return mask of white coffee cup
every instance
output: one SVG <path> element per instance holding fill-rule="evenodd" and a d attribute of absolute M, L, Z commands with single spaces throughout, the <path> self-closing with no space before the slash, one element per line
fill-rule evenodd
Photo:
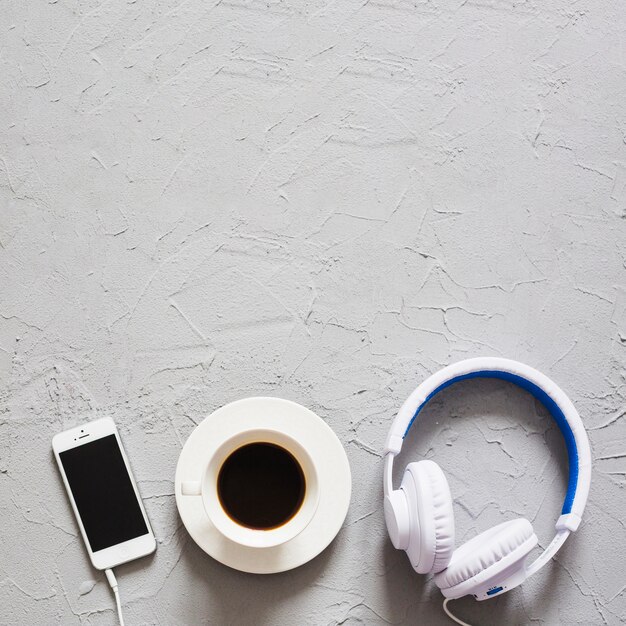
<path fill-rule="evenodd" d="M 226 538 L 240 545 L 256 548 L 265 548 L 281 545 L 291 540 L 304 530 L 313 518 L 319 502 L 319 488 L 318 473 L 311 457 L 303 445 L 290 436 L 280 431 L 271 429 L 256 428 L 242 431 L 224 441 L 207 461 L 202 477 L 200 481 L 183 481 L 181 485 L 182 495 L 201 497 L 208 517 L 217 530 Z M 266 530 L 249 528 L 238 523 L 230 517 L 223 507 L 218 494 L 218 477 L 222 465 L 234 451 L 248 444 L 261 442 L 273 444 L 287 450 L 295 459 L 300 466 L 304 477 L 305 489 L 303 500 L 298 510 L 290 519 L 280 526 Z"/>

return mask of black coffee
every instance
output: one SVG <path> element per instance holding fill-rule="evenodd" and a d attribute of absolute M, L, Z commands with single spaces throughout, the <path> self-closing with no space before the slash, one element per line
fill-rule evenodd
<path fill-rule="evenodd" d="M 290 452 L 277 445 L 264 442 L 255 442 L 243 446 L 234 451 L 223 463 L 218 474 L 217 486 L 220 502 L 225 512 L 237 523 L 248 528 L 260 530 L 270 530 L 287 523 L 299 510 L 303 501 L 306 487 L 304 474 L 298 462 Z"/>

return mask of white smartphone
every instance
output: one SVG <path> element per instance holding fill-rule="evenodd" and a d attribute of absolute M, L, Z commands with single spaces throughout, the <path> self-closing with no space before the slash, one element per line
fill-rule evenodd
<path fill-rule="evenodd" d="M 156 542 L 135 482 L 115 424 L 110 418 L 104 418 L 77 427 L 58 434 L 53 438 L 52 447 L 75 515 L 91 560 L 95 568 L 103 570 L 152 553 L 156 548 Z"/>

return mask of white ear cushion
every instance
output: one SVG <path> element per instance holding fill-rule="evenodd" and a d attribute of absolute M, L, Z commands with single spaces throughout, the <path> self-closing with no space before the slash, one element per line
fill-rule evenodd
<path fill-rule="evenodd" d="M 455 534 L 452 498 L 448 483 L 442 470 L 436 463 L 430 460 L 424 460 L 407 465 L 407 469 L 413 477 L 417 491 L 417 506 L 420 519 L 420 526 L 422 548 L 421 552 L 419 573 L 436 573 L 447 567 L 453 555 Z"/>
<path fill-rule="evenodd" d="M 455 551 L 447 568 L 434 576 L 434 580 L 439 588 L 446 589 L 466 581 L 495 564 L 518 548 L 534 535 L 533 527 L 527 519 L 519 518 L 498 525 L 472 538 Z"/>

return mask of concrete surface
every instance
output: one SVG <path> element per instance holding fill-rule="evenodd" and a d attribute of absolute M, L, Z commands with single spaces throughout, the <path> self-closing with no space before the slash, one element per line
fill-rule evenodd
<path fill-rule="evenodd" d="M 412 572 L 405 555 L 390 548 L 381 510 L 381 450 L 393 412 L 425 375 L 462 357 L 491 354 L 523 360 L 552 376 L 570 394 L 588 427 L 595 459 L 591 496 L 581 529 L 552 564 L 522 588 L 488 603 L 457 601 L 452 610 L 475 624 L 619 624 L 626 613 L 625 455 L 626 257 L 626 14 L 618 1 L 286 1 L 5 1 L 0 4 L 0 374 L 2 382 L 0 436 L 0 621 L 5 624 L 115 624 L 114 602 L 103 576 L 90 568 L 51 456 L 50 440 L 57 431 L 104 414 L 118 422 L 159 540 L 157 555 L 118 569 L 128 624 L 448 624 L 433 582 Z M 290 574 L 262 577 L 230 571 L 202 553 L 181 528 L 171 491 L 180 445 L 202 417 L 226 402 L 254 394 L 280 395 L 311 407 L 335 429 L 347 449 L 354 476 L 353 500 L 344 529 L 324 555 Z M 532 520 L 543 546 L 549 540 L 565 486 L 564 446 L 554 425 L 525 393 L 494 382 L 458 385 L 425 412 L 402 457 L 403 463 L 424 455 L 441 462 L 454 493 L 459 542 L 500 521 L 524 515 Z"/>

